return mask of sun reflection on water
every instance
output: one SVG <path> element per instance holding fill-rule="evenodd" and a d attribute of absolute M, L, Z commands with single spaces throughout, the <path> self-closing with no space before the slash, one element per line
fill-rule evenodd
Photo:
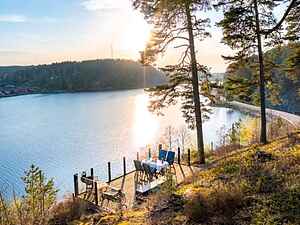
<path fill-rule="evenodd" d="M 135 103 L 135 118 L 134 125 L 134 141 L 137 147 L 142 148 L 142 147 L 146 147 L 147 145 L 152 143 L 157 135 L 157 134 L 159 127 L 159 122 L 157 118 L 150 112 L 149 112 L 147 107 L 149 102 L 149 98 L 147 95 L 143 94 L 141 95 L 136 96 Z"/>

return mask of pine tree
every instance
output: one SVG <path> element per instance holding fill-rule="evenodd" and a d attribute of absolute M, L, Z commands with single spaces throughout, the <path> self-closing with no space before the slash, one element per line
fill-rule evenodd
<path fill-rule="evenodd" d="M 287 17 L 287 34 L 286 39 L 290 41 L 290 47 L 295 50 L 292 53 L 289 57 L 287 61 L 287 66 L 286 71 L 291 79 L 294 80 L 300 80 L 300 0 L 297 0 L 294 6 L 291 10 L 291 12 Z M 300 89 L 299 91 L 299 96 L 300 94 Z"/>
<path fill-rule="evenodd" d="M 208 112 L 203 101 L 200 101 L 200 94 L 213 99 L 210 94 L 210 89 L 208 77 L 209 75 L 209 70 L 206 66 L 200 65 L 197 61 L 195 46 L 195 40 L 202 40 L 210 34 L 205 29 L 209 23 L 208 19 L 197 18 L 195 11 L 209 9 L 209 1 L 175 0 L 159 0 L 155 1 L 149 0 L 135 0 L 133 4 L 135 8 L 140 10 L 145 16 L 146 20 L 154 26 L 151 39 L 142 55 L 142 63 L 147 65 L 155 61 L 158 54 L 162 54 L 171 46 L 181 50 L 181 56 L 177 64 L 166 66 L 162 69 L 168 77 L 168 84 L 158 86 L 147 90 L 151 97 L 150 109 L 160 113 L 163 108 L 176 103 L 180 101 L 183 114 L 190 128 L 196 128 L 197 134 L 197 145 L 200 163 L 205 163 L 202 123 L 203 117 L 208 116 L 202 112 Z"/>
<path fill-rule="evenodd" d="M 231 82 L 234 86 L 233 88 L 244 90 L 251 85 L 257 85 L 259 88 L 259 99 L 261 111 L 261 134 L 260 141 L 265 144 L 267 143 L 266 96 L 266 67 L 264 57 L 264 47 L 271 47 L 281 43 L 283 39 L 281 38 L 282 25 L 291 11 L 295 7 L 297 0 L 291 0 L 289 5 L 279 21 L 277 22 L 273 12 L 276 7 L 281 3 L 282 4 L 286 1 L 282 0 L 275 1 L 271 0 L 255 0 L 251 1 L 235 0 L 219 0 L 215 8 L 222 8 L 224 13 L 224 19 L 217 24 L 223 28 L 223 42 L 236 51 L 235 55 L 231 57 L 224 57 L 226 59 L 236 63 L 236 64 L 242 62 L 247 63 L 247 60 L 257 54 L 254 59 L 257 63 L 258 68 L 254 68 L 255 74 L 259 79 L 257 80 L 252 78 L 250 82 L 244 79 L 241 83 L 239 79 L 232 79 Z"/>
<path fill-rule="evenodd" d="M 56 195 L 58 191 L 54 186 L 54 182 L 53 179 L 47 180 L 43 172 L 36 166 L 32 165 L 28 171 L 25 171 L 25 175 L 22 179 L 25 185 L 25 195 L 23 200 L 25 204 L 26 210 L 29 214 L 27 220 L 34 224 L 45 224 L 46 222 L 47 216 L 49 216 L 49 211 L 51 207 L 52 207 L 56 200 Z"/>

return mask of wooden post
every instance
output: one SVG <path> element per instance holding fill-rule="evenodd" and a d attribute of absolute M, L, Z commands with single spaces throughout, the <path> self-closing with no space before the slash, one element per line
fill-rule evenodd
<path fill-rule="evenodd" d="M 95 196 L 95 204 L 98 205 L 98 193 L 97 182 L 94 182 L 95 190 L 94 194 Z"/>
<path fill-rule="evenodd" d="M 214 144 L 215 143 L 211 142 L 211 151 L 215 150 L 214 149 Z"/>
<path fill-rule="evenodd" d="M 191 166 L 191 162 L 190 149 L 188 149 L 188 166 Z"/>
<path fill-rule="evenodd" d="M 78 174 L 74 174 L 74 194 L 76 198 L 79 194 L 78 179 Z"/>
<path fill-rule="evenodd" d="M 148 157 L 150 160 L 151 156 L 151 149 L 149 147 L 148 152 Z"/>
<path fill-rule="evenodd" d="M 110 184 L 111 180 L 111 164 L 112 163 L 108 162 L 108 181 Z"/>
<path fill-rule="evenodd" d="M 139 160 L 139 152 L 137 152 L 137 160 Z"/>
<path fill-rule="evenodd" d="M 94 178 L 94 169 L 92 167 L 90 170 L 92 181 Z"/>
<path fill-rule="evenodd" d="M 180 147 L 178 147 L 177 157 L 178 159 L 178 163 L 180 166 L 181 161 L 180 163 L 181 157 Z"/>
<path fill-rule="evenodd" d="M 125 177 L 126 175 L 126 159 L 127 158 L 123 157 L 123 171 Z"/>
<path fill-rule="evenodd" d="M 162 150 L 162 144 L 159 144 L 158 146 L 158 150 Z"/>

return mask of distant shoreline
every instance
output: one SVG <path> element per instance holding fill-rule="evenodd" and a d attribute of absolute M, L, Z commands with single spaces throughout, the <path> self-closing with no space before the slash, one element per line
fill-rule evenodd
<path fill-rule="evenodd" d="M 126 88 L 122 89 L 106 88 L 102 88 L 104 89 L 94 90 L 87 90 L 69 91 L 64 90 L 48 91 L 38 91 L 15 93 L 7 93 L 9 94 L 3 93 L 0 89 L 0 99 L 3 98 L 15 97 L 28 95 L 43 94 L 64 94 L 71 93 L 69 94 L 76 93 L 95 93 L 100 92 L 98 93 L 105 92 L 120 91 L 139 90 L 143 90 L 146 88 Z"/>

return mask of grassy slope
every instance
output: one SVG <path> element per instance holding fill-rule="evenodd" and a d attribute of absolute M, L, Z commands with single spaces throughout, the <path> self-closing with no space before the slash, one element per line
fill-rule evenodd
<path fill-rule="evenodd" d="M 101 218 L 99 224 L 139 225 L 156 224 L 251 224 L 264 224 L 269 225 L 278 224 L 295 225 L 300 223 L 300 133 L 296 133 L 293 138 L 283 138 L 264 146 L 254 146 L 234 152 L 219 160 L 209 169 L 202 171 L 193 178 L 188 179 L 184 184 L 174 190 L 173 194 L 166 194 L 168 190 L 163 190 L 163 193 L 157 193 L 152 196 L 148 202 L 141 205 L 135 209 L 124 213 L 122 219 L 118 220 L 118 217 L 114 215 L 108 215 Z M 74 224 L 92 224 L 82 222 Z"/>

